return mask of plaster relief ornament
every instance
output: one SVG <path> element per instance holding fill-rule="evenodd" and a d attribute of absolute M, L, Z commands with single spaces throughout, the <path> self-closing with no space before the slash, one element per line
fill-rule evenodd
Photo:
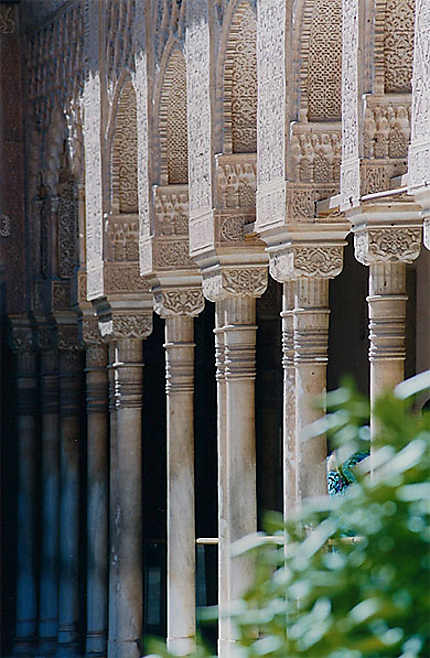
<path fill-rule="evenodd" d="M 162 290 L 154 292 L 154 309 L 156 313 L 163 317 L 179 315 L 184 315 L 193 317 L 198 315 L 204 310 L 204 298 L 201 288 L 192 288 L 188 289 L 180 289 Z"/>
<path fill-rule="evenodd" d="M 203 289 L 204 297 L 211 301 L 219 301 L 231 296 L 238 296 L 242 297 L 246 296 L 259 297 L 266 291 L 268 282 L 268 274 L 267 267 L 241 268 L 240 267 L 234 268 L 224 267 L 214 273 L 203 274 Z"/>
<path fill-rule="evenodd" d="M 283 282 L 305 277 L 326 278 L 334 278 L 339 275 L 343 267 L 343 245 L 335 246 L 291 246 L 270 254 L 269 269 L 271 275 L 276 281 Z"/>
<path fill-rule="evenodd" d="M 421 247 L 421 227 L 413 228 L 385 228 L 364 228 L 356 231 L 354 236 L 355 252 L 356 259 L 364 265 L 368 265 L 379 262 L 396 262 L 411 263 L 418 257 Z"/>

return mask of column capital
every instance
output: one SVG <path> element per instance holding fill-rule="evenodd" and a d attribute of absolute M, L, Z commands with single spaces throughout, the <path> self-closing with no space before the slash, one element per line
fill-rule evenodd
<path fill-rule="evenodd" d="M 420 252 L 422 231 L 421 226 L 400 226 L 383 224 L 379 225 L 370 225 L 358 226 L 354 231 L 355 258 L 364 265 L 369 266 L 376 263 L 411 263 L 418 257 Z"/>
<path fill-rule="evenodd" d="M 206 299 L 216 302 L 233 297 L 260 297 L 266 291 L 268 283 L 268 270 L 266 265 L 252 264 L 247 264 L 218 266 L 203 271 L 203 293 Z"/>
<path fill-rule="evenodd" d="M 103 340 L 99 330 L 99 326 L 97 317 L 95 313 L 91 314 L 84 314 L 81 319 L 80 324 L 81 334 L 83 343 L 86 347 L 103 344 Z"/>
<path fill-rule="evenodd" d="M 9 330 L 8 340 L 10 349 L 17 354 L 35 352 L 37 347 L 37 342 L 34 333 L 34 328 L 29 324 L 14 323 L 15 321 L 10 320 L 11 324 Z"/>
<path fill-rule="evenodd" d="M 118 303 L 110 303 L 105 297 L 98 300 L 93 304 L 97 313 L 98 326 L 102 339 L 107 342 L 118 341 L 125 339 L 133 339 L 142 340 L 148 337 L 152 331 L 152 300 L 150 296 L 145 295 L 141 302 L 122 306 Z"/>
<path fill-rule="evenodd" d="M 202 287 L 181 287 L 183 286 L 167 287 L 163 287 L 153 290 L 154 304 L 154 311 L 163 318 L 180 315 L 194 317 L 198 315 L 203 311 L 205 302 Z"/>
<path fill-rule="evenodd" d="M 269 269 L 271 276 L 281 283 L 302 278 L 335 278 L 343 269 L 343 248 L 346 243 L 342 241 L 321 243 L 317 242 L 305 243 L 292 243 L 268 248 L 270 258 Z"/>

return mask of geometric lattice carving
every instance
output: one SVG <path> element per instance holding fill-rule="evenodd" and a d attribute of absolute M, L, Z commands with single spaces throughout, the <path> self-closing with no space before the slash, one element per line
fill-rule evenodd
<path fill-rule="evenodd" d="M 324 120 L 341 120 L 341 79 L 342 57 L 342 0 L 314 0 L 310 33 L 308 72 L 307 81 L 308 111 L 308 118 L 315 121 Z"/>
<path fill-rule="evenodd" d="M 254 153 L 257 149 L 257 136 L 256 132 L 257 112 L 257 73 L 256 50 L 256 18 L 248 3 L 244 2 L 239 7 L 233 19 L 226 51 L 224 67 L 224 114 L 226 150 L 235 153 Z"/>
<path fill-rule="evenodd" d="M 384 54 L 385 92 L 407 92 L 411 90 L 413 55 L 414 29 L 415 0 L 387 0 L 385 17 L 384 36 Z"/>
<path fill-rule="evenodd" d="M 113 145 L 112 164 L 112 181 L 113 203 L 114 209 L 121 213 L 133 214 L 138 212 L 137 159 L 137 128 L 136 105 L 136 95 L 132 84 L 129 80 L 122 90 L 118 105 Z"/>
<path fill-rule="evenodd" d="M 186 66 L 184 57 L 180 51 L 176 50 L 170 57 L 163 83 L 160 102 L 160 122 L 159 127 L 162 163 L 161 168 L 161 179 L 164 184 L 186 184 L 188 180 L 188 155 L 187 132 L 186 77 Z"/>

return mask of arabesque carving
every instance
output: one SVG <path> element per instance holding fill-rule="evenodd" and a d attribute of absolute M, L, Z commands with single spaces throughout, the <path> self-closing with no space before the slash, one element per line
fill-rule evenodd
<path fill-rule="evenodd" d="M 343 244 L 334 246 L 328 245 L 311 245 L 306 246 L 290 245 L 277 251 L 270 253 L 269 270 L 271 275 L 276 281 L 283 282 L 299 279 L 304 277 L 317 278 L 333 278 L 339 275 L 343 267 Z"/>
<path fill-rule="evenodd" d="M 365 265 L 381 262 L 394 262 L 411 263 L 418 257 L 421 247 L 422 232 L 421 227 L 387 227 L 367 228 L 359 228 L 354 235 L 355 256 L 358 261 Z"/>
<path fill-rule="evenodd" d="M 386 0 L 384 34 L 384 59 L 385 81 L 385 93 L 409 92 L 411 87 L 413 56 L 415 5 L 415 0 Z"/>
<path fill-rule="evenodd" d="M 99 319 L 99 328 L 101 336 L 106 340 L 117 340 L 123 338 L 130 338 L 143 339 L 149 336 L 152 331 L 152 314 L 143 312 L 142 313 L 126 312 L 122 313 L 114 312 L 109 319 Z"/>
<path fill-rule="evenodd" d="M 201 288 L 180 288 L 176 289 L 168 289 L 156 290 L 154 293 L 154 309 L 160 316 L 165 317 L 177 315 L 196 316 L 200 314 L 204 308 L 204 300 L 203 293 Z"/>
<path fill-rule="evenodd" d="M 229 267 L 222 267 L 214 273 L 207 273 L 203 272 L 203 292 L 205 298 L 211 301 L 218 301 L 230 296 L 246 296 L 259 297 L 264 294 L 267 288 L 268 278 L 268 272 L 267 267 L 238 267 L 233 268 Z"/>
<path fill-rule="evenodd" d="M 187 103 L 186 68 L 184 56 L 179 50 L 175 50 L 170 57 L 169 62 L 164 78 L 160 101 L 159 124 L 161 155 L 160 177 L 163 184 L 186 184 L 188 180 L 188 151 L 187 128 Z"/>
<path fill-rule="evenodd" d="M 122 89 L 118 105 L 113 142 L 112 165 L 112 182 L 113 208 L 120 213 L 126 213 L 130 214 L 138 212 L 137 164 L 137 129 L 136 96 L 133 84 L 129 80 Z"/>

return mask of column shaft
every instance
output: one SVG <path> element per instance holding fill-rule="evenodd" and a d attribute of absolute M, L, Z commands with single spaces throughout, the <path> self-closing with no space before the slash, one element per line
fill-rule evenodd
<path fill-rule="evenodd" d="M 215 350 L 217 393 L 217 428 L 218 462 L 217 466 L 218 478 L 218 536 L 219 540 L 218 547 L 218 604 L 221 613 L 227 602 L 227 587 L 229 566 L 228 555 L 228 542 L 229 533 L 225 520 L 226 514 L 224 507 L 226 500 L 227 481 L 225 467 L 227 461 L 226 426 L 226 393 L 225 370 L 224 311 L 224 301 L 216 301 L 215 308 Z M 218 655 L 222 655 L 223 647 L 229 636 L 229 621 L 220 615 L 219 620 L 219 628 Z"/>
<path fill-rule="evenodd" d="M 255 442 L 255 355 L 256 333 L 255 317 L 256 301 L 254 297 L 229 297 L 225 301 L 225 322 L 224 329 L 225 351 L 226 407 L 226 457 L 220 476 L 224 480 L 222 505 L 220 511 L 219 527 L 224 527 L 224 533 L 220 537 L 220 547 L 224 557 L 220 564 L 221 571 L 226 568 L 226 576 L 220 575 L 220 580 L 226 588 L 224 594 L 226 604 L 240 598 L 252 581 L 253 577 L 253 566 L 252 559 L 248 557 L 232 557 L 230 553 L 232 543 L 244 536 L 256 531 L 256 465 Z M 220 655 L 229 657 L 233 652 L 237 634 L 232 623 L 225 625 L 226 636 L 220 638 Z"/>
<path fill-rule="evenodd" d="M 36 380 L 36 354 L 31 351 L 17 351 L 17 394 L 16 403 L 17 421 L 16 425 L 18 448 L 18 481 L 17 485 L 18 498 L 17 502 L 18 512 L 17 543 L 17 573 L 15 651 L 19 653 L 31 652 L 34 644 L 37 626 L 37 607 L 35 561 L 36 483 L 36 463 L 37 449 L 35 407 L 37 397 Z"/>
<path fill-rule="evenodd" d="M 107 410 L 108 385 L 107 372 L 107 346 L 89 343 L 86 352 L 86 391 L 87 413 L 87 584 L 87 615 L 86 652 L 88 656 L 105 656 L 107 644 L 108 586 L 108 503 L 109 428 Z"/>
<path fill-rule="evenodd" d="M 298 501 L 297 484 L 297 457 L 296 434 L 296 417 L 295 413 L 296 399 L 296 390 L 294 356 L 294 295 L 295 283 L 291 281 L 283 284 L 283 302 L 281 315 L 282 319 L 282 346 L 283 356 L 282 360 L 283 370 L 283 511 L 285 520 L 293 514 Z"/>
<path fill-rule="evenodd" d="M 59 600 L 58 655 L 72 655 L 76 652 L 79 642 L 80 592 L 80 464 L 81 457 L 80 442 L 80 406 L 81 354 L 76 345 L 74 349 L 60 350 L 60 477 L 60 567 Z"/>
<path fill-rule="evenodd" d="M 55 649 L 57 640 L 58 618 L 58 565 L 59 531 L 59 441 L 58 356 L 55 349 L 41 351 L 41 511 L 41 523 L 42 527 L 40 573 L 39 614 L 39 653 L 52 653 Z"/>
<path fill-rule="evenodd" d="M 406 304 L 407 300 L 406 289 L 406 266 L 404 262 L 382 263 L 377 263 L 370 264 L 369 271 L 369 331 L 370 347 L 369 351 L 370 369 L 370 390 L 372 407 L 377 397 L 387 390 L 392 390 L 404 377 L 404 364 L 406 356 L 405 341 Z M 371 432 L 374 433 L 374 421 L 372 413 L 371 424 Z"/>
<path fill-rule="evenodd" d="M 112 437 L 112 458 L 116 464 L 116 472 L 111 482 L 115 487 L 113 516 L 111 520 L 111 570 L 115 591 L 110 593 L 114 598 L 109 608 L 109 656 L 113 658 L 140 658 L 139 643 L 142 633 L 143 609 L 142 516 L 142 448 L 141 444 L 142 428 L 142 352 L 143 344 L 141 340 L 133 339 L 120 339 L 117 344 L 115 355 L 116 412 L 115 433 Z"/>
<path fill-rule="evenodd" d="M 327 494 L 326 469 L 325 461 L 327 454 L 326 438 L 321 436 L 310 440 L 303 441 L 303 429 L 322 416 L 323 410 L 316 408 L 315 401 L 322 398 L 326 391 L 326 379 L 329 315 L 328 299 L 329 279 L 304 278 L 296 280 L 295 287 L 294 333 L 296 400 L 296 481 L 297 503 L 314 496 Z"/>
<path fill-rule="evenodd" d="M 184 316 L 172 316 L 165 319 L 166 341 L 167 447 L 167 479 L 168 485 L 167 502 L 167 636 L 169 649 L 182 655 L 190 654 L 194 647 L 195 637 L 195 553 L 194 456 L 194 333 L 193 318 Z"/>

